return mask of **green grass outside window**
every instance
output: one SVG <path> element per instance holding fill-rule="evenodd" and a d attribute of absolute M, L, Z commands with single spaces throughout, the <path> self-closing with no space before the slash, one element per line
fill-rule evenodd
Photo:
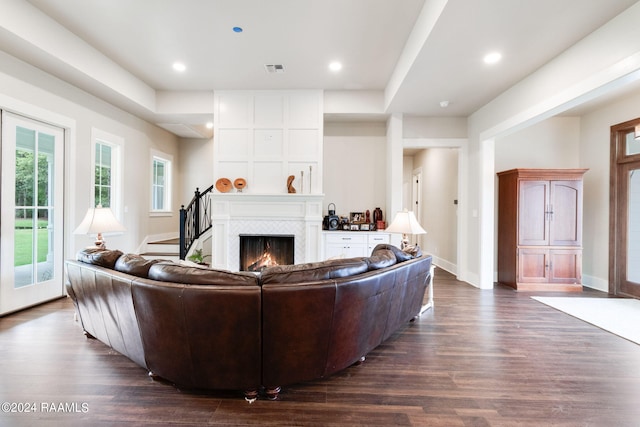
<path fill-rule="evenodd" d="M 14 266 L 28 265 L 32 263 L 32 231 L 33 221 L 29 219 L 20 220 L 16 219 L 15 227 L 14 246 Z M 49 232 L 47 229 L 48 221 L 39 220 L 37 223 L 37 241 L 38 247 L 37 262 L 42 262 L 46 261 L 48 250 L 48 238 Z"/>

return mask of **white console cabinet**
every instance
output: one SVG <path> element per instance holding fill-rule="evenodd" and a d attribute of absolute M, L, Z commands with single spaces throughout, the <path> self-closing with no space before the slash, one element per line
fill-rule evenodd
<path fill-rule="evenodd" d="M 389 243 L 390 239 L 389 233 L 380 232 L 346 231 L 323 231 L 324 245 L 324 259 L 335 258 L 340 258 L 363 257 L 369 256 L 376 245 L 384 243 Z"/>

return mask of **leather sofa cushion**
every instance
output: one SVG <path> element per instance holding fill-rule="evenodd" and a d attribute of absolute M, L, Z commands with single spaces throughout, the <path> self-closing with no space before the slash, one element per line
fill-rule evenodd
<path fill-rule="evenodd" d="M 89 247 L 78 252 L 75 260 L 88 264 L 96 265 L 107 268 L 113 269 L 117 260 L 123 253 L 119 250 L 111 250 L 94 247 Z"/>
<path fill-rule="evenodd" d="M 420 246 L 418 245 L 409 245 L 403 249 L 403 252 L 410 254 L 413 258 L 417 258 L 423 255 Z"/>
<path fill-rule="evenodd" d="M 115 264 L 114 270 L 133 275 L 138 277 L 147 278 L 150 267 L 154 264 L 161 261 L 159 260 L 149 260 L 137 254 L 126 254 L 119 257 Z"/>
<path fill-rule="evenodd" d="M 164 261 L 153 264 L 149 269 L 148 278 L 154 280 L 177 283 L 188 284 L 210 285 L 247 286 L 258 286 L 258 277 L 251 273 L 234 273 L 229 271 L 185 266 L 170 262 Z"/>
<path fill-rule="evenodd" d="M 395 246 L 388 244 L 379 244 L 373 249 L 372 254 L 374 254 L 380 250 L 387 249 L 393 252 L 396 258 L 397 262 L 403 262 L 415 258 L 412 254 L 403 251 Z"/>
<path fill-rule="evenodd" d="M 382 248 L 376 251 L 374 250 L 369 258 L 365 258 L 365 260 L 368 264 L 368 270 L 375 270 L 388 267 L 396 264 L 396 256 L 391 250 Z"/>
<path fill-rule="evenodd" d="M 340 278 L 356 275 L 368 271 L 368 263 L 362 258 L 348 258 L 346 259 L 337 259 L 303 264 L 274 266 L 264 269 L 261 274 L 261 280 L 263 284 L 278 283 L 300 283 Z"/>

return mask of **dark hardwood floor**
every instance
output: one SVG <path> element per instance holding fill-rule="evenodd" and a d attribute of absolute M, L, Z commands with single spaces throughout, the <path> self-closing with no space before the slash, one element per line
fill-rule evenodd
<path fill-rule="evenodd" d="M 27 405 L 36 412 L 22 413 L 0 412 L 0 426 L 79 425 L 155 425 L 402 426 L 640 426 L 640 346 L 599 329 L 535 301 L 528 295 L 501 286 L 484 291 L 455 280 L 451 275 L 438 268 L 435 283 L 435 307 L 368 355 L 367 360 L 327 379 L 284 387 L 278 401 L 259 400 L 249 405 L 238 392 L 196 392 L 177 389 L 166 383 L 152 380 L 143 369 L 96 340 L 86 339 L 74 318 L 72 302 L 65 298 L 0 319 L 0 402 L 13 402 L 17 405 Z M 607 296 L 598 292 L 586 290 L 574 296 Z"/>

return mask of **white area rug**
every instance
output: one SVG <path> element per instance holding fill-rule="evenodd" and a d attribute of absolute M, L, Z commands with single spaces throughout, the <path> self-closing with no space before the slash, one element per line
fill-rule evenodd
<path fill-rule="evenodd" d="M 538 301 L 577 318 L 640 345 L 640 300 L 633 299 L 611 298 L 553 297 L 541 297 L 533 296 L 532 298 Z"/>

